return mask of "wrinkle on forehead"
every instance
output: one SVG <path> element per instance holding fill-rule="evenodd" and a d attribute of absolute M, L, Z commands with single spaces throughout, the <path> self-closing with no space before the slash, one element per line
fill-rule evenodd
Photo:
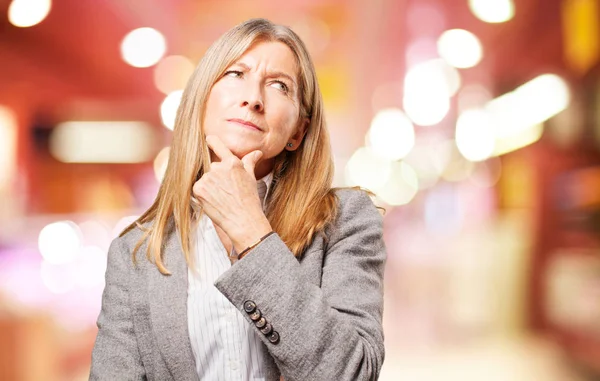
<path fill-rule="evenodd" d="M 292 50 L 286 44 L 276 41 L 274 42 L 259 42 L 251 47 L 237 60 L 231 66 L 237 65 L 242 66 L 251 71 L 260 71 L 269 77 L 273 77 L 279 74 L 286 74 L 282 77 L 288 77 L 296 87 L 298 86 L 299 66 L 296 58 Z"/>

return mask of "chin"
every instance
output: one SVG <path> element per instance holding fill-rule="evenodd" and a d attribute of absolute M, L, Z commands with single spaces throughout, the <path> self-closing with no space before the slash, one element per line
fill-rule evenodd
<path fill-rule="evenodd" d="M 241 159 L 246 155 L 251 152 L 255 150 L 251 149 L 235 148 L 230 148 L 230 150 L 234 155 L 240 159 Z"/>
<path fill-rule="evenodd" d="M 225 146 L 237 157 L 241 159 L 242 158 L 247 154 L 255 150 L 260 149 L 260 147 L 256 145 L 252 145 L 247 143 L 241 142 L 235 142 L 235 143 L 227 141 L 224 141 Z"/>

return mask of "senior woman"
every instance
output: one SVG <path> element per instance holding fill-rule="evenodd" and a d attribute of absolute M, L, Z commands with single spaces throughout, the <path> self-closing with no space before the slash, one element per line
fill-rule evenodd
<path fill-rule="evenodd" d="M 290 29 L 262 19 L 251 19 L 230 30 L 210 47 L 186 86 L 177 115 L 167 170 L 153 205 L 110 245 L 101 312 L 97 323 L 99 330 L 93 351 L 90 380 L 265 380 L 269 381 L 350 380 L 377 380 L 384 358 L 384 340 L 382 327 L 384 266 L 386 255 L 382 237 L 382 218 L 366 193 L 357 189 L 331 189 L 333 166 L 321 95 L 312 61 L 302 40 Z"/>

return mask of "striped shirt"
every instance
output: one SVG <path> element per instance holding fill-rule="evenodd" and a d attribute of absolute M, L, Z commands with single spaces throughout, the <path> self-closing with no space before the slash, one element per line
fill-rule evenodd
<path fill-rule="evenodd" d="M 241 312 L 228 301 L 215 287 L 214 283 L 221 274 L 231 267 L 231 262 L 210 218 L 203 214 L 196 228 L 195 263 L 197 271 L 188 270 L 188 326 L 191 344 L 196 362 L 196 369 L 201 380 L 206 381 L 220 380 L 233 381 L 265 381 L 263 365 L 264 352 L 258 335 L 244 318 Z M 263 205 L 272 179 L 272 173 L 257 181 L 258 192 Z"/>

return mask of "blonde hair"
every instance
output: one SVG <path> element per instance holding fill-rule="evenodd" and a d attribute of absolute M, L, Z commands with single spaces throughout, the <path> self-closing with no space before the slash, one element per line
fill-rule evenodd
<path fill-rule="evenodd" d="M 122 232 L 121 236 L 138 226 L 144 232 L 133 252 L 133 261 L 144 241 L 148 240 L 146 256 L 164 274 L 170 274 L 163 262 L 162 251 L 164 241 L 173 226 L 177 228 L 187 264 L 193 263 L 191 234 L 198 211 L 192 203 L 192 186 L 204 174 L 210 159 L 202 124 L 208 97 L 212 87 L 220 78 L 228 67 L 243 55 L 253 44 L 266 41 L 275 41 L 285 43 L 295 55 L 299 69 L 300 120 L 308 118 L 309 122 L 304 140 L 296 151 L 284 150 L 275 160 L 273 181 L 266 204 L 266 215 L 271 225 L 295 256 L 299 256 L 311 242 L 317 233 L 322 232 L 337 214 L 337 199 L 332 188 L 333 166 L 329 137 L 325 122 L 322 97 L 312 61 L 303 42 L 290 28 L 272 23 L 264 19 L 251 19 L 229 30 L 210 47 L 196 68 L 185 88 L 176 118 L 168 165 L 156 198 L 149 209 Z"/>

